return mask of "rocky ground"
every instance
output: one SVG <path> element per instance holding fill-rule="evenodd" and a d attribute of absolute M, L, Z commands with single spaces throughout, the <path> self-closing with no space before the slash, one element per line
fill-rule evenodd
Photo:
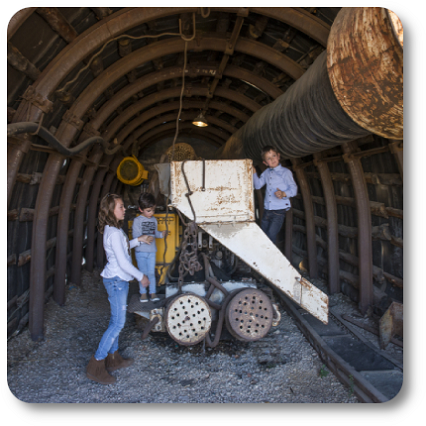
<path fill-rule="evenodd" d="M 215 349 L 206 348 L 201 344 L 191 347 L 178 346 L 167 334 L 152 333 L 144 342 L 140 338 L 142 333 L 134 314 L 129 314 L 125 327 L 120 336 L 120 352 L 125 356 L 135 358 L 135 363 L 129 368 L 112 373 L 117 379 L 116 384 L 105 386 L 87 379 L 85 373 L 86 366 L 108 324 L 109 318 L 109 302 L 98 273 L 83 272 L 82 287 L 72 286 L 68 288 L 66 305 L 60 308 L 51 298 L 45 308 L 45 340 L 38 342 L 31 341 L 28 328 L 8 341 L 8 383 L 11 391 L 20 401 L 46 403 L 266 403 L 357 403 L 356 397 L 329 372 L 289 315 L 281 308 L 282 319 L 278 327 L 273 327 L 266 338 L 253 343 L 245 343 L 230 339 L 222 341 Z M 137 291 L 137 283 L 131 283 L 131 293 Z"/>

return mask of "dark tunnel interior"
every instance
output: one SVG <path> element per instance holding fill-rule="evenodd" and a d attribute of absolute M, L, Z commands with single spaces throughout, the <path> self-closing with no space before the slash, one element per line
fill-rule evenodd
<path fill-rule="evenodd" d="M 403 302 L 402 32 L 396 19 L 382 8 L 368 8 L 377 21 L 381 15 L 390 32 L 384 36 L 396 49 L 386 66 L 387 85 L 379 88 L 368 71 L 378 62 L 370 58 L 356 68 L 361 94 L 347 82 L 356 80 L 344 65 L 346 59 L 339 43 L 347 30 L 343 7 L 293 8 L 289 7 L 211 8 L 180 7 L 154 8 L 37 7 L 19 10 L 9 22 L 7 55 L 8 117 L 7 187 L 7 257 L 8 337 L 28 325 L 34 341 L 43 337 L 43 306 L 51 296 L 59 304 L 65 303 L 67 283 L 79 286 L 82 268 L 92 271 L 104 267 L 104 250 L 96 228 L 99 201 L 108 193 L 122 194 L 126 206 L 135 205 L 140 191 L 154 191 L 159 208 L 166 203 L 160 192 L 155 164 L 168 162 L 174 160 L 251 158 L 259 171 L 265 169 L 259 156 L 262 145 L 275 144 L 281 152 L 282 164 L 292 171 L 299 188 L 276 244 L 294 267 L 311 277 L 326 280 L 329 293 L 343 292 L 359 305 L 361 312 L 373 311 L 381 316 L 393 301 Z M 117 168 L 123 158 L 135 156 L 149 174 L 139 185 L 127 185 L 117 177 Z M 202 112 L 209 126 L 196 128 L 192 122 Z M 261 215 L 263 193 L 255 190 L 256 208 Z M 347 103 L 344 99 L 351 94 L 357 99 Z M 368 96 L 376 89 L 381 94 Z"/>

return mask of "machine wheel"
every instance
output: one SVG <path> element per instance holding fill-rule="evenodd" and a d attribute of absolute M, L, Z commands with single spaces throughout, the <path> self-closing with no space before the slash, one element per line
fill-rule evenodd
<path fill-rule="evenodd" d="M 255 341 L 264 337 L 269 331 L 272 325 L 274 312 L 270 299 L 261 290 L 249 288 L 239 292 L 232 298 L 227 307 L 225 317 L 228 330 L 236 339 L 244 341 Z"/>
<path fill-rule="evenodd" d="M 194 345 L 202 341 L 211 328 L 212 318 L 209 306 L 204 299 L 196 295 L 189 293 L 178 295 L 168 306 L 166 312 L 166 328 L 170 336 L 179 344 L 189 346 Z"/>

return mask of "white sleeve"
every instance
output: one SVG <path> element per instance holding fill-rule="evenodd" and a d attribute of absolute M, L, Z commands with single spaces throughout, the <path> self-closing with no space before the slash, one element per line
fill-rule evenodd
<path fill-rule="evenodd" d="M 139 281 L 141 281 L 144 275 L 144 274 L 135 267 L 133 265 L 128 259 L 125 254 L 123 247 L 123 240 L 121 240 L 125 237 L 121 235 L 121 232 L 113 232 L 110 237 L 111 239 L 111 247 L 117 260 L 118 266 L 125 272 L 134 277 Z"/>
<path fill-rule="evenodd" d="M 138 238 L 133 238 L 135 239 L 130 240 L 130 249 L 131 249 L 138 246 L 142 244 L 142 242 L 140 242 L 139 243 Z"/>

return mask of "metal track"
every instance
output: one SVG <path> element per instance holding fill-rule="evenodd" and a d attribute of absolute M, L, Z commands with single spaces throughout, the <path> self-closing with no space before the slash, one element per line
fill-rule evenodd
<path fill-rule="evenodd" d="M 329 324 L 325 325 L 304 311 L 281 292 L 276 292 L 284 309 L 296 320 L 297 325 L 327 366 L 345 386 L 349 387 L 361 402 L 386 402 L 393 398 L 399 391 L 402 385 L 402 365 L 384 352 L 377 348 L 367 340 L 350 324 L 341 318 L 339 314 L 330 309 Z M 345 328 L 341 327 L 342 323 Z"/>

